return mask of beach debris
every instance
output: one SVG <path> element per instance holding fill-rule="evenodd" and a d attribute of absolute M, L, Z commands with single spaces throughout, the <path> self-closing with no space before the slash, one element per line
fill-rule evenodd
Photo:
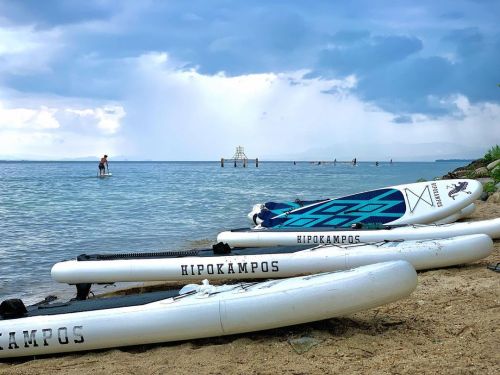
<path fill-rule="evenodd" d="M 310 350 L 315 346 L 321 343 L 320 342 L 320 341 L 316 339 L 311 337 L 304 336 L 296 339 L 289 339 L 288 341 L 291 346 L 297 354 L 302 354 L 309 351 Z"/>
<path fill-rule="evenodd" d="M 491 270 L 496 272 L 500 272 L 500 261 L 499 263 L 493 264 L 491 264 L 487 265 L 487 268 Z"/>

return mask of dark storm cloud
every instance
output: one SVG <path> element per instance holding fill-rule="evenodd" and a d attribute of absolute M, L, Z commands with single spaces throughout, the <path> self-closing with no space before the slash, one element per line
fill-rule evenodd
<path fill-rule="evenodd" d="M 420 2 L 359 1 L 344 3 L 325 1 L 231 1 L 227 0 L 201 1 L 110 1 L 104 0 L 76 1 L 67 0 L 27 1 L 0 0 L 0 23 L 6 27 L 29 26 L 35 29 L 54 30 L 61 34 L 61 45 L 48 68 L 34 71 L 3 71 L 0 77 L 1 84 L 19 91 L 115 99 L 120 98 L 120 83 L 128 79 L 128 66 L 124 61 L 152 52 L 165 52 L 179 64 L 179 68 L 194 67 L 202 74 L 213 74 L 223 71 L 229 76 L 256 73 L 310 70 L 306 78 L 339 78 L 354 74 L 359 82 L 353 92 L 362 98 L 394 113 L 418 112 L 436 115 L 449 113 L 453 110 L 435 98 L 459 94 L 465 95 L 472 101 L 500 101 L 496 85 L 500 80 L 498 65 L 500 58 L 500 32 L 496 15 L 500 9 L 499 2 L 484 1 Z M 0 60 L 10 58 L 9 51 L 0 52 Z"/>

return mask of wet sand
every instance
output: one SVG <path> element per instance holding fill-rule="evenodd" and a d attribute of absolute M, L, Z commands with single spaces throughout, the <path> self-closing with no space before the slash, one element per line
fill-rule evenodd
<path fill-rule="evenodd" d="M 277 374 L 375 373 L 381 374 L 497 374 L 500 367 L 500 274 L 487 269 L 488 264 L 500 262 L 500 241 L 495 241 L 495 252 L 486 259 L 467 265 L 437 270 L 419 272 L 417 290 L 407 299 L 346 317 L 261 332 L 184 342 L 142 346 L 26 359 L 0 363 L 0 374 L 165 374 Z M 500 204 L 476 202 L 477 210 L 469 220 L 480 220 L 500 217 Z M 318 343 L 304 354 L 296 354 L 289 341 L 301 337 L 311 337 Z"/>

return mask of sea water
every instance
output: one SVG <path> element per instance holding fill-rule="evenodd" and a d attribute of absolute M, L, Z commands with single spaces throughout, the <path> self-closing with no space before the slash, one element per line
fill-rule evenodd
<path fill-rule="evenodd" d="M 56 262 L 75 258 L 78 254 L 141 252 L 207 247 L 214 243 L 219 232 L 233 228 L 250 227 L 246 215 L 255 203 L 300 199 L 305 200 L 339 196 L 392 185 L 415 182 L 420 178 L 433 179 L 459 167 L 464 162 L 394 163 L 360 163 L 356 166 L 340 163 L 326 163 L 261 162 L 257 169 L 252 162 L 245 168 L 226 163 L 223 169 L 218 162 L 110 162 L 111 177 L 97 179 L 97 164 L 88 162 L 0 162 L 0 300 L 19 296 L 29 303 L 35 302 L 50 294 L 62 297 L 73 297 L 74 287 L 52 282 L 50 275 L 51 266 Z"/>

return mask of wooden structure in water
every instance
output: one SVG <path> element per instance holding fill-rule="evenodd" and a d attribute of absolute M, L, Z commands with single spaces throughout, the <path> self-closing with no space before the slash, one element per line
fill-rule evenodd
<path fill-rule="evenodd" d="M 258 158 L 253 159 L 249 159 L 246 155 L 244 151 L 244 147 L 242 146 L 237 146 L 236 149 L 235 153 L 232 158 L 229 159 L 221 158 L 221 167 L 224 167 L 225 162 L 232 162 L 235 168 L 236 167 L 237 167 L 240 161 L 245 169 L 250 161 L 251 162 L 255 161 L 255 165 L 258 169 L 258 162 L 259 164 Z"/>

